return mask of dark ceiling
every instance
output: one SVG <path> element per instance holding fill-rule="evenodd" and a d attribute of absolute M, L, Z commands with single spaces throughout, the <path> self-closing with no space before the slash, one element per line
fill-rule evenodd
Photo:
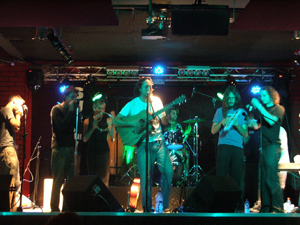
<path fill-rule="evenodd" d="M 294 51 L 300 48 L 300 40 L 293 40 L 294 31 L 281 28 L 269 30 L 264 28 L 259 30 L 247 29 L 232 29 L 234 23 L 229 25 L 229 31 L 227 36 L 220 36 L 178 35 L 172 35 L 171 28 L 168 28 L 169 22 L 165 24 L 164 40 L 142 40 L 142 29 L 147 28 L 146 20 L 149 16 L 148 6 L 149 2 L 136 0 L 132 1 L 126 0 L 121 1 L 117 0 L 112 2 L 119 24 L 118 26 L 71 26 L 55 27 L 64 42 L 72 51 L 73 62 L 84 61 L 128 63 L 143 62 L 152 62 L 158 60 L 168 62 L 180 62 L 190 64 L 197 64 L 247 62 L 259 63 L 264 62 L 289 62 L 295 59 Z M 36 27 L 4 27 L 0 27 L 0 46 L 12 56 L 28 61 L 64 61 L 48 40 L 32 39 L 36 36 Z M 201 4 L 227 5 L 230 12 L 230 18 L 234 16 L 237 22 L 247 8 L 244 8 L 247 4 L 260 2 L 256 0 L 236 0 L 236 4 L 234 0 L 218 0 L 212 1 L 207 0 Z M 170 1 L 153 1 L 154 12 L 160 14 L 159 9 L 163 6 L 156 3 L 168 4 L 169 9 L 182 6 L 192 5 L 194 1 Z M 165 12 L 166 18 L 170 18 L 172 9 Z M 289 14 L 283 8 L 279 17 Z M 261 15 L 268 15 L 268 11 L 260 12 Z M 73 12 L 66 10 L 66 15 Z M 82 10 L 83 14 L 88 12 Z M 15 14 L 12 18 L 16 18 Z"/>

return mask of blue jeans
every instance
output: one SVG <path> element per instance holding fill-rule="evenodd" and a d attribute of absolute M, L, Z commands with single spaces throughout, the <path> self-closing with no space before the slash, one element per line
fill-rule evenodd
<path fill-rule="evenodd" d="M 173 173 L 173 168 L 170 159 L 168 149 L 163 141 L 155 141 L 149 143 L 148 153 L 149 171 L 148 169 L 149 174 L 149 178 L 152 178 L 153 172 L 154 162 L 156 161 L 159 169 L 162 174 L 162 186 L 161 190 L 163 198 L 163 209 L 169 208 L 169 200 L 172 181 Z M 145 210 L 146 204 L 145 188 L 146 182 L 146 153 L 145 149 L 146 145 L 144 141 L 137 149 L 137 162 L 139 170 L 140 176 L 140 186 L 141 190 L 142 200 L 143 209 Z M 149 179 L 149 183 L 147 188 L 148 192 L 148 196 L 147 207 L 150 210 L 152 206 L 152 179 Z"/>
<path fill-rule="evenodd" d="M 52 212 L 53 211 L 59 211 L 59 198 L 61 186 L 63 185 L 64 181 L 64 179 L 70 180 L 74 175 L 74 147 L 56 147 L 52 149 L 51 164 L 52 173 L 53 177 L 53 181 L 51 199 L 51 203 L 50 203 Z"/>

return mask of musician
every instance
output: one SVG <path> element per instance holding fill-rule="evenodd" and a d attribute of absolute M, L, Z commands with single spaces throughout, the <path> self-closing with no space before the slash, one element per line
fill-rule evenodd
<path fill-rule="evenodd" d="M 149 155 L 149 176 L 152 177 L 154 162 L 156 161 L 159 169 L 163 176 L 162 183 L 163 206 L 164 212 L 169 211 L 169 200 L 173 171 L 172 166 L 167 148 L 163 140 L 163 135 L 161 130 L 160 121 L 164 124 L 168 123 L 165 117 L 165 113 L 162 113 L 152 120 L 153 129 L 149 133 L 149 143 L 148 147 Z M 147 97 L 149 96 L 150 103 L 149 106 L 149 111 L 153 113 L 163 108 L 163 104 L 159 98 L 152 95 L 153 89 L 153 83 L 150 77 L 141 77 L 135 86 L 134 93 L 137 97 L 125 105 L 125 106 L 116 117 L 113 122 L 117 126 L 131 127 L 136 130 L 144 128 L 145 124 L 139 122 L 139 118 L 128 121 L 121 120 L 123 117 L 134 116 L 147 109 Z M 137 160 L 141 181 L 140 186 L 141 184 L 142 203 L 144 211 L 152 211 L 152 186 L 150 182 L 147 188 L 148 192 L 147 201 L 147 207 L 146 204 L 145 188 L 146 178 L 146 162 L 145 139 L 137 144 Z M 144 117 L 146 120 L 146 112 Z"/>
<path fill-rule="evenodd" d="M 74 129 L 76 125 L 76 106 L 77 91 L 74 86 L 68 86 L 63 93 L 63 102 L 54 106 L 51 110 L 50 117 L 51 115 L 52 137 L 52 142 L 51 146 L 52 148 L 51 165 L 53 180 L 51 199 L 50 207 L 52 211 L 59 211 L 59 200 L 60 190 L 65 178 L 69 180 L 74 176 L 74 148 L 75 144 L 74 135 Z"/>
<path fill-rule="evenodd" d="M 280 128 L 285 110 L 283 106 L 279 105 L 280 101 L 280 96 L 276 90 L 272 86 L 262 87 L 261 92 L 260 91 L 261 103 L 258 99 L 254 98 L 251 100 L 251 104 L 261 113 L 261 120 L 257 123 L 252 121 L 253 127 L 257 129 L 261 127 L 262 136 L 261 167 L 261 198 L 262 204 L 261 213 L 270 212 L 278 213 L 283 212 L 283 198 L 281 190 L 280 183 L 278 175 L 278 163 L 281 155 L 280 140 L 279 136 Z"/>
<path fill-rule="evenodd" d="M 189 170 L 189 154 L 188 150 L 183 144 L 186 140 L 191 131 L 191 126 L 189 125 L 188 129 L 184 132 L 182 127 L 178 120 L 177 121 L 178 117 L 179 111 L 176 107 L 171 107 L 170 109 L 166 111 L 166 117 L 168 121 L 167 125 L 162 125 L 163 133 L 168 132 L 178 132 L 178 135 L 181 135 L 181 138 L 182 142 L 178 144 L 182 144 L 182 149 L 178 150 L 176 150 L 176 153 L 180 155 L 182 159 L 183 167 L 183 172 L 186 177 L 188 176 Z M 169 149 L 172 150 L 172 146 L 169 146 Z M 178 141 L 180 140 L 179 138 Z"/>
<path fill-rule="evenodd" d="M 15 133 L 20 130 L 21 122 L 21 117 L 24 115 L 23 106 L 25 104 L 25 100 L 19 95 L 13 95 L 8 98 L 8 102 L 5 107 L 2 107 L 0 111 L 0 174 L 7 175 L 12 174 L 12 185 L 17 191 L 21 184 L 20 180 L 19 167 L 19 162 L 16 147 L 16 140 Z M 12 206 L 15 204 L 12 202 Z"/>
<path fill-rule="evenodd" d="M 83 141 L 86 142 L 88 141 L 87 151 L 87 155 L 88 175 L 98 175 L 106 186 L 109 187 L 110 163 L 110 150 L 107 139 L 108 134 L 113 140 L 114 136 L 114 129 L 112 123 L 113 117 L 109 114 L 105 112 L 106 104 L 104 98 L 99 98 L 101 99 L 96 99 L 93 103 L 93 108 L 94 114 L 87 119 L 84 120 L 83 129 Z"/>
<path fill-rule="evenodd" d="M 228 176 L 229 173 L 241 188 L 242 186 L 242 181 L 244 164 L 243 137 L 248 137 L 248 130 L 247 123 L 245 119 L 245 110 L 240 108 L 241 106 L 241 99 L 239 94 L 237 90 L 234 86 L 229 86 L 225 91 L 223 100 L 222 101 L 222 107 L 218 108 L 213 119 L 213 124 L 211 130 L 212 134 L 219 132 L 218 148 L 216 162 L 216 176 Z M 224 127 L 229 123 L 231 118 L 237 110 L 241 110 L 241 111 L 236 118 L 232 118 L 234 122 L 232 126 L 228 131 L 224 131 Z"/>

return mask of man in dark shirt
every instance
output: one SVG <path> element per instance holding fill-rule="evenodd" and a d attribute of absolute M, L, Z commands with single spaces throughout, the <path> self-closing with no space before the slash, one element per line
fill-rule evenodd
<path fill-rule="evenodd" d="M 52 149 L 51 166 L 53 178 L 53 182 L 51 198 L 51 211 L 59 211 L 59 200 L 60 190 L 65 178 L 69 180 L 74 176 L 74 148 L 75 144 L 74 137 L 74 130 L 76 123 L 76 103 L 77 93 L 76 89 L 72 85 L 64 91 L 63 96 L 63 102 L 53 107 L 50 114 L 51 118 L 52 132 L 52 143 L 51 145 Z"/>
<path fill-rule="evenodd" d="M 262 137 L 261 166 L 261 200 L 262 205 L 261 212 L 283 212 L 283 200 L 278 173 L 278 164 L 280 157 L 281 153 L 280 142 L 279 134 L 280 128 L 285 110 L 283 106 L 279 105 L 280 101 L 280 97 L 277 91 L 272 87 L 268 86 L 263 88 L 260 92 L 262 105 L 257 98 L 252 98 L 251 104 L 260 111 L 262 120 L 258 125 L 254 121 L 252 125 L 254 128 L 258 128 L 261 126 Z"/>

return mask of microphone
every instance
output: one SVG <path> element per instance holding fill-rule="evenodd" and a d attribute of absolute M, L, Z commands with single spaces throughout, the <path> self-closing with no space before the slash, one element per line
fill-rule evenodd
<path fill-rule="evenodd" d="M 28 108 L 24 103 L 23 107 L 22 105 L 24 113 L 27 113 L 28 112 Z"/>
<path fill-rule="evenodd" d="M 192 98 L 195 92 L 195 86 L 194 86 L 192 91 L 191 98 Z"/>
<path fill-rule="evenodd" d="M 250 113 L 254 108 L 251 104 L 247 104 L 246 107 L 247 108 Z"/>

